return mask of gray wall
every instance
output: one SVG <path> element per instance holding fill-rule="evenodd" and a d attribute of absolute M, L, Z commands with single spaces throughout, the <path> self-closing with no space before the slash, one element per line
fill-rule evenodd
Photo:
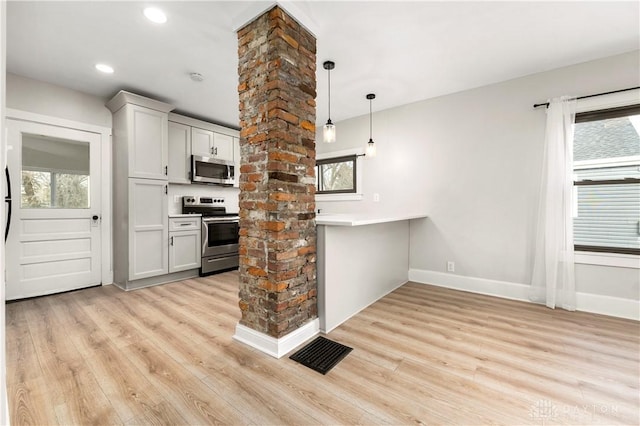
<path fill-rule="evenodd" d="M 364 197 L 362 201 L 318 202 L 317 207 L 328 213 L 372 211 L 384 214 L 396 212 L 427 212 L 429 220 L 412 223 L 411 236 L 410 269 L 446 272 L 446 261 L 455 261 L 457 275 L 516 283 L 530 283 L 534 234 L 542 160 L 545 120 L 545 108 L 533 109 L 532 105 L 555 96 L 592 94 L 639 85 L 640 65 L 639 51 L 625 54 L 546 72 L 374 113 L 373 122 L 373 137 L 377 145 L 378 157 L 364 161 Z M 581 292 L 640 300 L 640 275 L 637 269 L 576 265 L 577 289 Z M 318 143 L 318 153 L 364 147 L 368 139 L 368 115 L 337 123 L 337 142 L 332 145 Z M 380 193 L 380 202 L 373 202 L 373 193 Z M 353 102 L 363 102 L 363 110 L 368 109 L 364 97 Z M 379 99 L 386 94 L 377 93 Z"/>
<path fill-rule="evenodd" d="M 10 108 L 79 122 L 112 128 L 112 118 L 111 113 L 104 105 L 106 100 L 99 97 L 87 94 L 63 87 L 16 75 L 7 72 L 6 106 Z"/>

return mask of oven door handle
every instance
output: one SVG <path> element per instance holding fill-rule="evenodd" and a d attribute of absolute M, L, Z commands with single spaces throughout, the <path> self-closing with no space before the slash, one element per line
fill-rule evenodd
<path fill-rule="evenodd" d="M 201 238 L 202 248 L 201 253 L 203 256 L 206 251 L 208 243 L 208 228 L 207 223 L 203 220 L 201 223 Z"/>
<path fill-rule="evenodd" d="M 205 217 L 207 218 L 202 218 L 203 225 L 205 223 L 239 223 L 239 217 Z"/>

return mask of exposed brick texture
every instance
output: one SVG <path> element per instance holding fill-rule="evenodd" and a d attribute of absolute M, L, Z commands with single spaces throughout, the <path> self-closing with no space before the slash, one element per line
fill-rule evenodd
<path fill-rule="evenodd" d="M 315 37 L 277 6 L 238 31 L 241 165 L 240 172 L 240 306 L 242 313 L 241 324 L 276 338 L 283 336 L 298 328 L 317 316 L 315 197 L 315 142 L 316 52 Z"/>

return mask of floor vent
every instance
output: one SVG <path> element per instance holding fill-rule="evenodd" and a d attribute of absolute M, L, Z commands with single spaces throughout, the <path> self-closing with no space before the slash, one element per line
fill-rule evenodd
<path fill-rule="evenodd" d="M 328 339 L 320 336 L 289 357 L 291 359 L 325 375 L 337 364 L 352 351 L 352 348 L 346 346 Z"/>

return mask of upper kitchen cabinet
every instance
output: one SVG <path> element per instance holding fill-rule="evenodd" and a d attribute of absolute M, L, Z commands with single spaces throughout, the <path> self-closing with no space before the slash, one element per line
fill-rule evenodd
<path fill-rule="evenodd" d="M 230 161 L 234 161 L 234 151 L 233 147 L 234 139 L 233 137 L 225 134 L 218 133 L 214 133 L 214 157 Z"/>
<path fill-rule="evenodd" d="M 174 106 L 125 91 L 121 91 L 105 105 L 113 112 L 114 156 L 114 170 L 127 170 L 127 176 L 133 178 L 167 180 L 168 170 L 168 112 L 172 110 Z"/>
<path fill-rule="evenodd" d="M 192 133 L 191 146 L 193 155 L 198 155 L 208 157 L 214 155 L 214 132 L 194 127 L 192 129 Z"/>
<path fill-rule="evenodd" d="M 194 127 L 192 130 L 192 151 L 193 155 L 198 155 L 206 157 L 213 157 L 224 160 L 233 161 L 233 137 L 228 135 Z"/>
<path fill-rule="evenodd" d="M 174 122 L 169 120 L 168 127 L 168 139 L 169 161 L 168 179 L 170 183 L 186 184 L 190 184 L 191 141 L 192 129 L 190 126 Z"/>
<path fill-rule="evenodd" d="M 191 155 L 207 157 L 214 157 L 218 159 L 239 162 L 239 132 L 236 130 L 178 114 L 169 113 L 169 179 L 170 183 L 191 183 Z"/>

